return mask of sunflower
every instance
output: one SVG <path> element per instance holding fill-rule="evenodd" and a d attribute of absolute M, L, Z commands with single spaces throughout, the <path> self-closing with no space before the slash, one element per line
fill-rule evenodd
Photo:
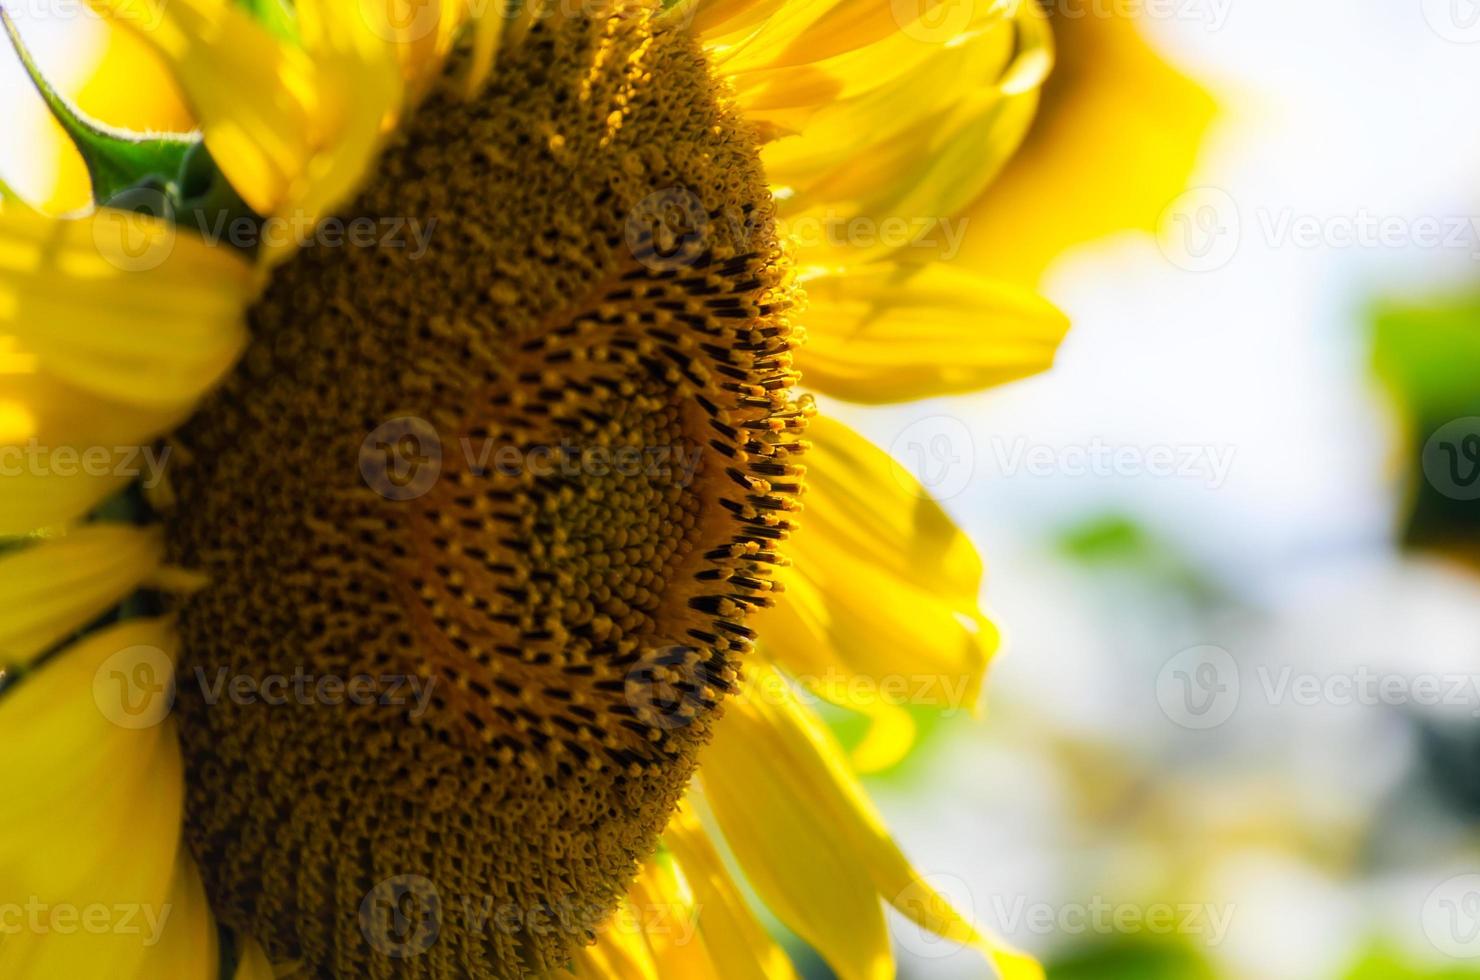
<path fill-rule="evenodd" d="M 880 450 L 818 410 L 815 395 L 872 404 L 969 391 L 1046 368 L 1066 325 L 1049 303 L 963 268 L 912 261 L 910 216 L 949 217 L 974 200 L 1022 137 L 1051 57 L 1045 20 L 1031 1 L 910 8 L 877 0 L 616 0 L 497 9 L 399 0 L 105 1 L 105 9 L 167 64 L 200 135 L 126 134 L 91 122 L 32 73 L 84 160 L 98 208 L 79 216 L 46 215 L 6 191 L 0 221 L 0 535 L 0 729 L 12 751 L 8 792 L 0 803 L 0 901 L 27 923 L 0 941 L 0 976 L 234 976 L 791 975 L 736 877 L 847 980 L 893 975 L 881 897 L 931 933 L 981 948 L 1008 977 L 1035 975 L 1032 962 L 979 934 L 903 859 L 804 691 L 868 713 L 874 726 L 854 763 L 894 758 L 910 741 L 908 712 L 857 702 L 827 677 L 959 676 L 973 698 L 997 636 L 977 607 L 981 562 L 942 510 Z M 651 921 L 659 913 L 696 915 L 691 932 Z"/>

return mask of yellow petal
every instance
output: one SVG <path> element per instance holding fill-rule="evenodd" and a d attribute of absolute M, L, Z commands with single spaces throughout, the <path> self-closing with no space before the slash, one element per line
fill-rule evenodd
<path fill-rule="evenodd" d="M 176 425 L 189 413 L 184 407 L 170 411 L 129 405 L 101 397 L 34 369 L 8 375 L 0 353 L 0 535 L 16 535 L 73 520 L 88 511 L 137 476 L 149 488 L 161 481 L 168 458 L 167 449 L 152 444 L 155 437 Z"/>
<path fill-rule="evenodd" d="M 252 292 L 252 267 L 228 248 L 214 248 L 151 217 L 104 209 L 80 220 L 47 218 L 16 203 L 0 210 L 0 465 L 7 476 L 0 484 L 0 533 L 14 534 L 76 518 L 142 471 L 140 448 L 186 417 L 196 402 L 232 366 L 247 340 L 241 313 Z"/>
<path fill-rule="evenodd" d="M 788 544 L 794 564 L 781 573 L 786 590 L 774 608 L 764 611 L 758 627 L 770 656 L 799 677 L 834 681 L 858 675 L 868 680 L 866 695 L 944 710 L 963 710 L 974 705 L 987 663 L 999 638 L 977 606 L 983 566 L 972 544 L 910 474 L 877 447 L 841 423 L 822 415 L 809 423 L 808 488 L 800 526 Z M 837 701 L 833 683 L 822 683 L 817 691 Z M 855 693 L 844 683 L 844 707 Z"/>
<path fill-rule="evenodd" d="M 963 268 L 938 263 L 914 269 L 883 262 L 875 266 L 817 274 L 805 280 L 807 343 L 796 352 L 795 361 L 808 387 L 845 400 L 871 404 L 913 400 L 971 391 L 1023 377 L 1048 368 L 1068 326 L 1067 318 L 1047 301 L 1019 287 L 990 280 Z"/>
<path fill-rule="evenodd" d="M 672 852 L 693 892 L 700 933 L 714 960 L 726 965 L 726 980 L 794 980 L 796 973 L 788 957 L 755 916 L 701 823 L 686 804 L 675 813 L 664 833 L 664 843 Z"/>
<path fill-rule="evenodd" d="M 917 728 L 913 716 L 904 708 L 886 701 L 876 701 L 857 708 L 869 718 L 869 726 L 864 737 L 850 752 L 849 761 L 854 771 L 864 774 L 880 772 L 889 769 L 903 761 L 914 743 Z"/>
<path fill-rule="evenodd" d="M 259 942 L 252 938 L 239 936 L 238 940 L 242 947 L 237 968 L 233 980 L 275 980 L 276 974 L 265 951 Z"/>
<path fill-rule="evenodd" d="M 102 49 L 96 61 L 88 69 L 85 81 L 71 95 L 77 107 L 89 117 L 112 126 L 140 132 L 185 133 L 195 128 L 195 121 L 185 104 L 184 97 L 166 63 L 135 35 L 108 21 L 88 18 L 104 34 Z"/>
<path fill-rule="evenodd" d="M 121 26 L 152 47 L 169 65 L 201 127 L 209 150 L 235 189 L 259 215 L 275 214 L 284 201 L 290 185 L 306 165 L 318 128 L 317 79 L 307 51 L 274 38 L 243 6 L 221 0 L 99 0 L 100 6 Z"/>
<path fill-rule="evenodd" d="M 981 15 L 964 32 L 933 42 L 910 36 L 909 24 L 864 46 L 821 62 L 741 74 L 735 80 L 739 102 L 749 117 L 775 132 L 800 134 L 777 139 L 762 149 L 767 172 L 776 188 L 783 230 L 798 244 L 801 265 L 828 265 L 870 261 L 903 247 L 923 232 L 913 224 L 950 218 L 978 195 L 1022 139 L 1036 103 L 1036 87 L 1051 59 L 1051 39 L 1035 2 L 1014 2 L 1007 5 L 967 5 Z"/>
<path fill-rule="evenodd" d="M 786 0 L 682 0 L 670 6 L 663 16 L 669 19 L 685 25 L 701 38 L 706 48 L 712 52 L 732 46 L 729 42 L 742 40 L 753 34 L 756 29 L 786 4 Z"/>
<path fill-rule="evenodd" d="M 36 356 L 40 369 L 96 394 L 140 406 L 168 409 L 192 404 L 232 365 L 247 339 L 241 313 L 252 292 L 252 269 L 231 249 L 212 246 L 149 216 L 105 209 L 81 220 L 54 220 L 18 207 L 8 207 L 0 217 L 0 332 L 18 337 L 21 346 Z"/>
<path fill-rule="evenodd" d="M 363 9 L 364 0 L 300 0 L 295 6 L 302 43 L 314 58 L 318 132 L 302 173 L 288 191 L 295 210 L 316 219 L 352 195 L 377 157 L 383 142 L 401 107 L 405 93 L 395 40 L 379 35 Z M 439 3 L 416 6 L 436 13 L 443 9 Z M 279 251 L 278 260 L 292 254 L 292 245 Z"/>
<path fill-rule="evenodd" d="M 168 901 L 171 912 L 158 943 L 148 948 L 144 961 L 138 974 L 139 978 L 174 977 L 183 980 L 217 980 L 219 964 L 218 933 L 199 872 L 193 859 L 183 852 L 176 864 L 176 874 Z"/>
<path fill-rule="evenodd" d="M 701 775 L 707 798 L 747 876 L 769 905 L 779 883 L 785 906 L 812 904 L 810 929 L 823 919 L 827 949 L 799 930 L 842 976 L 892 976 L 892 966 L 874 956 L 869 970 L 889 969 L 878 974 L 840 968 L 834 957 L 846 955 L 849 917 L 860 913 L 851 906 L 820 905 L 843 898 L 822 878 L 835 868 L 846 868 L 850 888 L 865 888 L 874 905 L 881 896 L 917 925 L 943 937 L 977 948 L 990 957 L 1003 976 L 1015 980 L 1041 980 L 1042 973 L 1032 960 L 983 936 L 915 872 L 894 842 L 827 730 L 801 706 L 774 667 L 755 665 L 740 696 L 731 702 L 702 763 Z M 866 932 L 852 941 L 877 949 L 871 921 Z M 773 910 L 795 929 L 790 915 L 773 905 Z"/>
<path fill-rule="evenodd" d="M 163 548 L 158 532 L 122 525 L 97 523 L 78 528 L 60 538 L 44 540 L 0 554 L 0 607 L 7 611 L 0 621 L 0 655 L 23 665 L 102 614 L 149 580 L 159 565 Z"/>
<path fill-rule="evenodd" d="M 771 911 L 821 955 L 842 980 L 889 980 L 894 977 L 894 963 L 883 912 L 865 860 L 842 831 L 837 821 L 856 819 L 838 812 L 840 803 L 832 779 L 797 720 L 795 705 L 783 697 L 783 684 L 773 669 L 756 663 L 747 672 L 755 677 L 729 702 L 711 743 L 701 754 L 700 779 L 705 798 L 745 876 Z"/>
<path fill-rule="evenodd" d="M 0 903 L 38 906 L 43 929 L 27 927 L 0 942 L 0 976 L 22 978 L 108 976 L 148 978 L 185 975 L 147 969 L 173 916 L 183 914 L 172 888 L 179 854 L 183 785 L 182 764 L 173 726 L 163 712 L 176 645 L 171 624 L 158 619 L 131 621 L 96 631 L 0 693 L 0 736 L 9 751 L 6 792 L 0 797 Z M 114 684 L 114 670 L 128 683 L 149 682 L 125 695 Z M 84 928 L 91 915 L 96 928 Z"/>
<path fill-rule="evenodd" d="M 646 862 L 629 890 L 627 910 L 634 918 L 629 922 L 615 925 L 620 929 L 640 929 L 660 978 L 680 977 L 698 980 L 718 980 L 729 973 L 722 973 L 701 935 L 696 933 L 699 910 L 684 884 L 676 876 L 670 862 L 659 856 Z"/>
<path fill-rule="evenodd" d="M 581 948 L 572 959 L 571 972 L 579 980 L 662 980 L 642 934 L 637 930 L 605 928 L 599 931 L 595 944 Z M 613 915 L 618 919 L 633 916 L 624 903 Z"/>
<path fill-rule="evenodd" d="M 579 951 L 573 960 L 572 971 L 579 978 L 630 980 L 653 980 L 670 977 L 716 978 L 722 976 L 703 936 L 698 932 L 700 907 L 666 854 L 660 853 L 646 860 L 616 911 L 598 928 L 596 943 Z"/>
<path fill-rule="evenodd" d="M 1184 188 L 1216 106 L 1210 96 L 1159 58 L 1142 37 L 1133 15 L 1111 15 L 1053 19 L 1059 49 L 1056 69 L 1044 86 L 1038 117 L 1017 155 L 968 214 L 969 225 L 961 260 L 996 277 L 1032 286 L 1051 261 L 1069 247 L 1124 229 L 1154 230 L 1163 208 Z"/>
<path fill-rule="evenodd" d="M 243 7 L 225 0 L 99 0 L 116 21 L 153 47 L 168 63 L 202 129 L 207 147 L 233 187 L 258 214 L 313 221 L 353 192 L 374 158 L 404 96 L 398 33 L 386 28 L 381 18 L 367 15 L 376 8 L 359 0 L 307 0 L 294 5 L 301 44 L 281 40 L 257 23 Z M 268 259 L 280 260 L 291 251 L 275 247 Z"/>

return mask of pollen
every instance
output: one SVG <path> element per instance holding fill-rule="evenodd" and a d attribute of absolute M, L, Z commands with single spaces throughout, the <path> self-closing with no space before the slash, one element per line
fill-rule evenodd
<path fill-rule="evenodd" d="M 210 578 L 177 612 L 184 640 L 175 700 L 187 765 L 186 834 L 220 919 L 261 939 L 275 959 L 302 961 L 314 976 L 512 977 L 559 969 L 594 933 L 654 846 L 755 638 L 749 615 L 776 600 L 774 578 L 800 497 L 806 403 L 794 397 L 791 356 L 794 292 L 753 135 L 724 97 L 692 37 L 654 24 L 649 8 L 622 0 L 606 11 L 537 18 L 517 46 L 505 50 L 482 96 L 465 101 L 454 66 L 393 144 L 342 221 L 376 224 L 375 246 L 317 240 L 275 271 L 250 314 L 254 340 L 237 371 L 181 432 L 169 534 L 173 561 Z M 421 901 L 412 929 L 379 922 L 373 902 L 387 883 L 416 883 L 387 897 Z"/>

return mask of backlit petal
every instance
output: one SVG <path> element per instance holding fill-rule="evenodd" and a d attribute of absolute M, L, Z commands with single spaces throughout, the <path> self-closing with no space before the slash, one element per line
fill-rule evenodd
<path fill-rule="evenodd" d="M 1154 230 L 1161 213 L 1185 186 L 1216 106 L 1211 97 L 1159 58 L 1139 32 L 1134 16 L 1112 13 L 1106 16 L 1056 17 L 1053 24 L 1059 50 L 1056 69 L 1044 85 L 1039 113 L 1019 152 L 967 215 L 969 223 L 960 261 L 998 278 L 1032 286 L 1051 261 L 1070 247 L 1124 229 Z"/>
<path fill-rule="evenodd" d="M 895 692 L 909 703 L 942 711 L 970 709 L 975 703 L 985 668 L 998 643 L 997 632 L 977 607 L 983 566 L 973 545 L 908 472 L 880 449 L 843 424 L 821 415 L 809 424 L 808 487 L 802 519 L 788 546 L 794 563 L 781 577 L 787 589 L 775 607 L 762 613 L 759 629 L 770 655 L 796 676 L 824 679 L 817 692 L 848 707 L 846 679 L 855 674 L 868 678 L 870 693 Z"/>
<path fill-rule="evenodd" d="M 693 893 L 700 934 L 715 961 L 726 965 L 726 977 L 736 980 L 794 980 L 796 973 L 786 954 L 756 918 L 704 828 L 686 804 L 675 813 L 664 833 L 664 844 L 670 849 Z"/>
<path fill-rule="evenodd" d="M 892 976 L 886 937 L 880 951 L 869 915 L 867 931 L 854 934 L 853 943 L 872 952 L 863 973 L 847 952 L 848 925 L 860 923 L 857 895 L 844 906 L 836 884 L 820 881 L 835 865 L 849 867 L 848 886 L 866 888 L 870 902 L 882 897 L 919 926 L 937 935 L 982 950 L 1007 980 L 1041 980 L 1042 972 L 1032 960 L 984 937 L 914 870 L 898 848 L 825 727 L 801 706 L 774 667 L 758 666 L 718 727 L 701 769 L 706 795 L 747 876 L 778 915 L 812 943 L 841 976 Z M 808 906 L 806 917 L 794 922 L 798 905 Z M 826 946 L 817 941 L 819 926 Z"/>
<path fill-rule="evenodd" d="M 872 404 L 913 400 L 971 391 L 1024 377 L 1048 368 L 1068 326 L 1067 318 L 1051 304 L 1023 288 L 993 281 L 966 269 L 939 263 L 916 269 L 885 263 L 867 267 L 819 274 L 805 280 L 807 343 L 794 355 L 806 386 L 848 401 Z"/>
<path fill-rule="evenodd" d="M 701 753 L 700 780 L 706 799 L 747 879 L 772 912 L 815 949 L 842 980 L 892 980 L 894 963 L 883 912 L 866 863 L 868 856 L 858 852 L 837 821 L 857 818 L 838 812 L 848 804 L 837 796 L 834 780 L 811 743 L 809 730 L 798 721 L 798 707 L 784 695 L 784 684 L 772 668 L 757 664 L 747 669 L 752 678 L 741 694 L 732 698 L 709 746 Z"/>

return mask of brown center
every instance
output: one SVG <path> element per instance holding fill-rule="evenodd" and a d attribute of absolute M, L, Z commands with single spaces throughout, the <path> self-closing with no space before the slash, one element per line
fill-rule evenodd
<path fill-rule="evenodd" d="M 239 370 L 183 431 L 170 533 L 173 560 L 208 572 L 212 584 L 183 607 L 177 706 L 188 768 L 187 835 L 220 918 L 262 939 L 271 954 L 335 976 L 514 976 L 561 967 L 613 907 L 662 830 L 752 637 L 746 614 L 766 603 L 802 472 L 795 462 L 805 410 L 792 399 L 787 312 L 792 293 L 753 136 L 712 84 L 707 64 L 689 35 L 656 26 L 647 8 L 625 0 L 599 14 L 537 20 L 520 44 L 506 49 L 483 97 L 463 102 L 450 81 L 425 102 L 336 227 L 279 269 L 250 315 L 255 338 Z"/>

